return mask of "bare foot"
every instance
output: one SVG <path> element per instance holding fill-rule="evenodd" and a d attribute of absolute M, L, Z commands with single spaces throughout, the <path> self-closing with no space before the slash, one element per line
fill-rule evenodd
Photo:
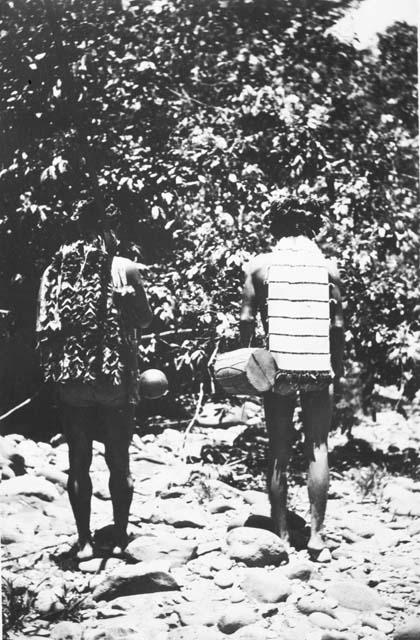
<path fill-rule="evenodd" d="M 318 534 L 312 534 L 309 541 L 307 545 L 307 549 L 311 560 L 321 563 L 326 563 L 331 561 L 331 555 L 330 551 L 326 546 L 321 534 L 317 533 Z"/>
<path fill-rule="evenodd" d="M 78 559 L 82 561 L 87 560 L 93 558 L 94 554 L 92 545 L 90 541 L 88 541 L 84 543 L 83 544 L 79 543 L 79 549 L 76 555 Z"/>
<path fill-rule="evenodd" d="M 318 552 L 322 551 L 325 547 L 325 543 L 320 533 L 311 533 L 311 535 L 307 545 L 307 548 L 309 552 Z"/>

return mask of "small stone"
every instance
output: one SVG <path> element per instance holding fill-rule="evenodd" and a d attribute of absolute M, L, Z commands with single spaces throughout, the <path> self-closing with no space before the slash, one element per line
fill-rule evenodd
<path fill-rule="evenodd" d="M 233 585 L 234 581 L 231 571 L 219 571 L 214 578 L 214 583 L 219 587 L 223 589 L 229 588 Z"/>
<path fill-rule="evenodd" d="M 315 612 L 320 612 L 330 616 L 335 616 L 334 611 L 333 611 L 336 606 L 336 602 L 318 594 L 314 594 L 309 596 L 305 596 L 299 599 L 297 603 L 297 609 L 302 613 L 308 615 Z"/>
<path fill-rule="evenodd" d="M 358 581 L 350 579 L 344 580 L 335 580 L 331 582 L 327 589 L 327 596 L 338 602 L 342 606 L 351 609 L 355 609 L 361 611 L 373 611 L 384 607 L 384 602 L 380 596 L 373 589 Z"/>
<path fill-rule="evenodd" d="M 230 591 L 229 598 L 231 603 L 239 603 L 244 601 L 245 600 L 245 596 L 243 592 L 239 589 L 235 588 Z"/>
<path fill-rule="evenodd" d="M 82 625 L 72 622 L 64 621 L 55 625 L 51 632 L 50 636 L 51 640 L 80 640 L 82 637 Z"/>
<path fill-rule="evenodd" d="M 217 625 L 222 632 L 227 634 L 231 634 L 243 627 L 257 622 L 258 618 L 257 614 L 248 605 L 242 604 L 235 604 L 228 607 L 226 611 L 219 619 Z"/>
<path fill-rule="evenodd" d="M 212 558 L 210 562 L 210 569 L 212 569 L 216 571 L 222 571 L 231 569 L 232 565 L 232 561 L 224 556 L 217 556 L 213 558 Z"/>
<path fill-rule="evenodd" d="M 394 634 L 394 640 L 420 640 L 420 617 L 411 617 L 397 627 Z"/>
<path fill-rule="evenodd" d="M 224 513 L 227 511 L 235 509 L 235 505 L 230 500 L 218 499 L 214 499 L 208 503 L 207 508 L 210 513 L 215 514 Z"/>
<path fill-rule="evenodd" d="M 257 624 L 251 624 L 253 625 L 248 625 L 236 631 L 231 637 L 235 640 L 267 640 L 267 629 Z"/>
<path fill-rule="evenodd" d="M 338 630 L 340 627 L 340 625 L 337 620 L 336 620 L 327 614 L 322 612 L 317 611 L 309 614 L 309 619 L 311 623 L 323 629 L 334 630 Z"/>
<path fill-rule="evenodd" d="M 277 571 L 270 572 L 263 569 L 255 569 L 249 569 L 246 574 L 245 580 L 241 584 L 242 589 L 250 596 L 261 602 L 271 602 L 273 603 L 285 601 L 292 592 L 291 582 Z"/>
<path fill-rule="evenodd" d="M 207 627 L 216 625 L 226 606 L 223 604 L 211 602 L 211 600 L 196 600 L 196 601 L 179 605 L 175 609 L 176 612 L 182 624 L 186 626 L 191 626 L 198 625 Z"/>
<path fill-rule="evenodd" d="M 313 572 L 313 568 L 310 562 L 300 561 L 302 562 L 293 562 L 286 566 L 286 576 L 290 579 L 296 579 L 304 581 L 308 581 L 310 579 Z"/>
<path fill-rule="evenodd" d="M 226 540 L 226 552 L 229 557 L 237 561 L 243 562 L 247 565 L 253 567 L 262 567 L 268 565 L 272 565 L 277 566 L 287 559 L 287 552 L 283 541 L 271 532 L 253 528 L 241 527 L 229 531 Z"/>
<path fill-rule="evenodd" d="M 331 552 L 328 548 L 325 548 L 321 550 L 321 552 L 317 556 L 315 560 L 315 562 L 320 563 L 327 563 L 331 562 L 332 559 Z"/>

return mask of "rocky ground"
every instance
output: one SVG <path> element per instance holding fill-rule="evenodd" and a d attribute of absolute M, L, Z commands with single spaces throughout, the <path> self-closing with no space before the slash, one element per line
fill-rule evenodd
<path fill-rule="evenodd" d="M 134 435 L 131 454 L 135 491 L 130 520 L 130 542 L 123 558 L 107 557 L 106 542 L 112 515 L 102 443 L 96 443 L 92 469 L 93 486 L 92 519 L 100 557 L 78 563 L 72 551 L 76 533 L 65 489 L 67 469 L 67 446 L 59 435 L 49 443 L 37 443 L 16 435 L 1 437 L 0 460 L 3 479 L 0 486 L 3 590 L 3 638 L 52 638 L 56 640 L 100 640 L 122 638 L 133 640 L 221 640 L 229 635 L 236 640 L 295 640 L 420 639 L 420 617 L 416 615 L 420 602 L 420 487 L 418 459 L 420 417 L 405 418 L 389 410 L 379 414 L 376 424 L 366 419 L 353 432 L 353 439 L 336 432 L 331 439 L 332 477 L 326 526 L 327 550 L 320 562 L 310 562 L 304 545 L 307 538 L 307 497 L 302 474 L 295 472 L 290 493 L 290 520 L 294 547 L 288 550 L 270 530 L 269 509 L 263 478 L 265 437 L 260 407 L 250 401 L 240 411 L 223 417 L 224 425 L 215 427 L 217 406 L 209 405 L 184 444 L 183 430 L 162 427 L 156 434 Z M 297 440 L 294 469 L 304 469 Z"/>

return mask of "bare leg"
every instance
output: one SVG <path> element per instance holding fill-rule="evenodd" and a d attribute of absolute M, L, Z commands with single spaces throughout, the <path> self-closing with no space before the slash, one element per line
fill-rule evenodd
<path fill-rule="evenodd" d="M 311 523 L 311 536 L 307 546 L 310 551 L 320 551 L 324 546 L 321 534 L 326 510 L 329 481 L 328 450 L 328 435 L 331 423 L 332 411 L 332 388 L 327 387 L 323 390 L 301 393 L 301 398 L 307 453 L 309 461 L 308 476 L 308 492 L 310 505 Z"/>
<path fill-rule="evenodd" d="M 92 459 L 92 440 L 89 434 L 89 428 L 94 417 L 93 408 L 63 405 L 63 428 L 69 449 L 69 474 L 67 487 L 70 502 L 73 512 L 78 532 L 79 551 L 77 555 L 81 559 L 92 557 L 93 553 L 91 541 L 90 522 L 92 487 L 89 471 Z"/>
<path fill-rule="evenodd" d="M 127 544 L 127 529 L 129 513 L 133 494 L 133 484 L 129 466 L 129 446 L 132 438 L 134 418 L 132 406 L 120 408 L 104 408 L 105 457 L 110 473 L 109 486 L 113 508 L 116 541 L 116 545 L 122 550 Z"/>
<path fill-rule="evenodd" d="M 264 397 L 265 418 L 269 437 L 269 454 L 268 489 L 271 506 L 271 511 L 275 532 L 284 540 L 288 541 L 289 537 L 287 522 L 287 466 L 289 461 L 291 450 L 293 423 L 293 416 L 296 400 L 295 395 L 282 396 L 270 393 Z"/>

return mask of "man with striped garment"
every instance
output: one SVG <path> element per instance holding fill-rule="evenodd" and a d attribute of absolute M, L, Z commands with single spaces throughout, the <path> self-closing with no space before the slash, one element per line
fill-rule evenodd
<path fill-rule="evenodd" d="M 311 557 L 320 559 L 328 557 L 321 533 L 325 515 L 329 482 L 328 451 L 327 441 L 331 422 L 333 402 L 333 382 L 341 377 L 344 342 L 343 319 L 339 277 L 336 267 L 327 260 L 312 238 L 319 232 L 321 225 L 320 206 L 314 198 L 303 197 L 298 194 L 273 203 L 269 212 L 270 230 L 276 241 L 273 251 L 254 257 L 247 266 L 240 323 L 241 342 L 243 346 L 249 346 L 254 335 L 256 316 L 259 311 L 268 342 L 268 347 L 277 362 L 278 370 L 273 390 L 265 395 L 264 404 L 270 451 L 268 477 L 268 486 L 274 529 L 283 540 L 289 541 L 287 521 L 287 470 L 293 438 L 293 416 L 298 394 L 301 402 L 306 449 L 308 458 L 308 490 L 310 506 L 311 534 L 307 547 Z"/>

